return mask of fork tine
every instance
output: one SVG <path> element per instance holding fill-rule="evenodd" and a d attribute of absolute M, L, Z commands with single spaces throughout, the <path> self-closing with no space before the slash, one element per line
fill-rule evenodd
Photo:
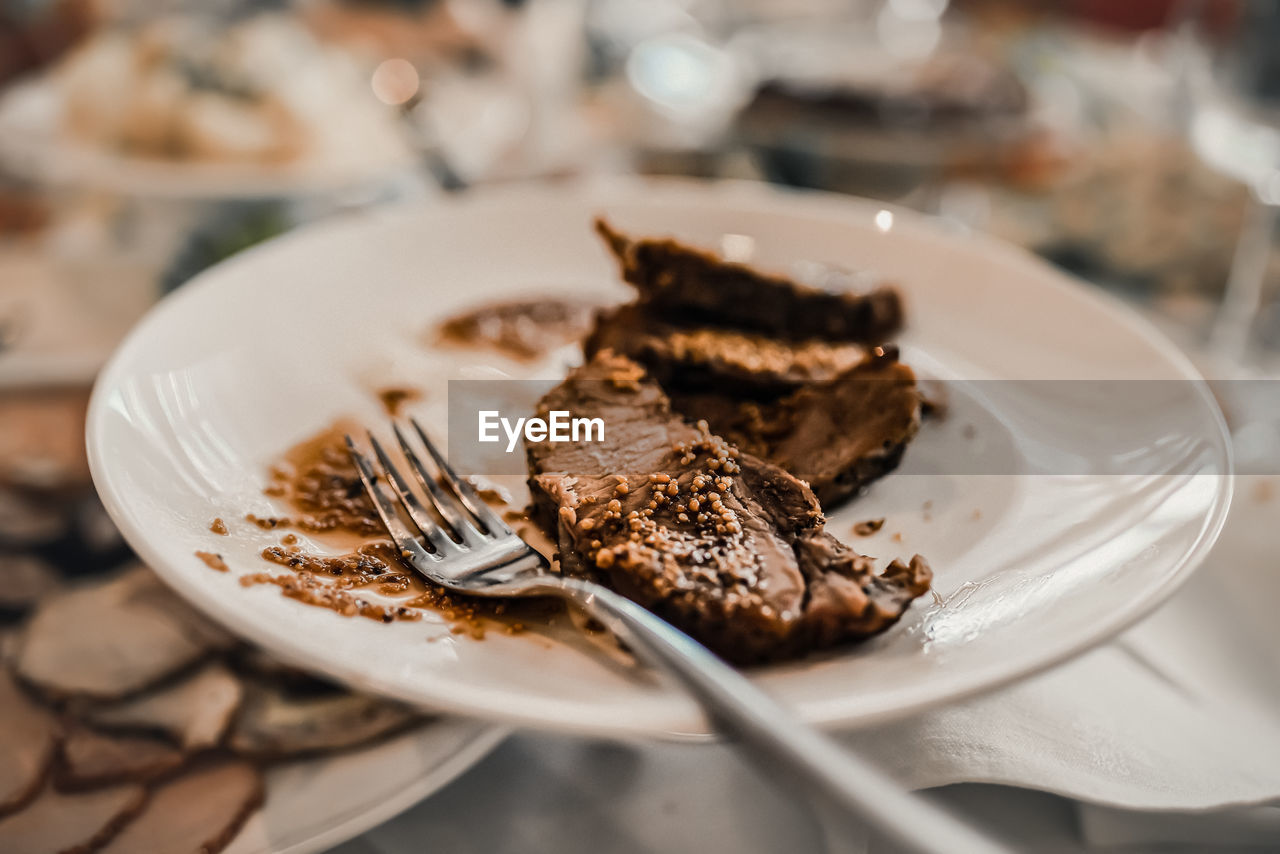
<path fill-rule="evenodd" d="M 389 535 L 399 550 L 413 559 L 438 561 L 443 558 L 440 551 L 428 552 L 408 530 L 399 519 L 394 502 L 389 498 L 378 484 L 378 476 L 372 462 L 358 450 L 352 438 L 346 434 L 345 439 L 349 454 L 358 471 L 361 481 Z"/>
<path fill-rule="evenodd" d="M 466 545 L 473 545 L 482 537 L 481 533 L 460 508 L 456 499 L 450 497 L 425 467 L 403 433 L 399 425 L 393 422 L 392 428 L 401 449 L 418 483 L 426 490 L 433 505 L 451 528 Z"/>
<path fill-rule="evenodd" d="M 410 422 L 434 461 L 440 474 L 465 507 L 484 527 L 491 536 L 500 536 L 509 535 L 513 533 L 505 523 L 477 494 L 469 482 L 458 476 L 446 461 L 417 420 L 410 417 Z"/>
<path fill-rule="evenodd" d="M 382 470 L 409 517 L 435 547 L 438 552 L 449 550 L 456 545 L 436 522 L 386 453 L 381 444 L 370 432 L 368 439 Z"/>

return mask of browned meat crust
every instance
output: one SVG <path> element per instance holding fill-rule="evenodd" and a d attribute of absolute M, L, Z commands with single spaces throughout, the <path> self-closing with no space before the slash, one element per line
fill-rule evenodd
<path fill-rule="evenodd" d="M 897 332 L 903 324 L 903 307 L 898 290 L 884 284 L 862 294 L 847 286 L 828 291 L 806 285 L 783 276 L 767 274 L 670 239 L 629 238 L 598 218 L 595 227 L 619 262 L 623 279 L 638 290 L 642 301 L 657 312 L 674 311 L 683 319 L 750 330 L 783 339 L 802 340 L 813 338 L 844 342 L 881 343 Z"/>
<path fill-rule="evenodd" d="M 687 327 L 659 319 L 641 305 L 630 305 L 602 313 L 583 347 L 588 356 L 609 348 L 639 361 L 670 396 L 673 409 L 692 421 L 706 420 L 713 431 L 740 449 L 777 465 L 809 483 L 825 507 L 856 495 L 868 484 L 896 468 L 921 422 L 922 401 L 912 370 L 899 362 L 896 348 L 889 346 L 834 345 L 818 341 L 790 342 L 713 327 Z"/>
<path fill-rule="evenodd" d="M 664 388 L 705 388 L 752 397 L 771 396 L 792 391 L 804 384 L 832 380 L 867 357 L 867 349 L 857 344 L 833 344 L 814 340 L 802 342 L 783 341 L 758 334 L 708 326 L 682 326 L 660 318 L 640 305 L 631 304 L 601 312 L 583 346 L 587 357 L 607 348 L 640 362 Z"/>
<path fill-rule="evenodd" d="M 932 571 L 918 555 L 907 564 L 896 561 L 877 577 L 872 562 L 827 534 L 818 500 L 807 486 L 778 467 L 736 449 L 702 425 L 692 426 L 673 412 L 667 396 L 637 363 L 603 351 L 544 397 L 539 406 L 542 416 L 554 408 L 605 420 L 604 441 L 530 444 L 528 452 L 536 516 L 559 543 L 563 570 L 591 575 L 674 623 L 732 662 L 745 664 L 789 657 L 885 631 L 929 585 Z"/>
<path fill-rule="evenodd" d="M 716 391 L 671 391 L 672 407 L 689 418 L 707 420 L 710 428 L 740 449 L 773 463 L 807 482 L 825 507 L 856 495 L 862 488 L 896 468 L 920 425 L 921 403 L 912 369 L 898 362 L 895 349 L 886 349 L 832 380 L 806 385 L 789 394 L 767 401 L 750 400 Z"/>

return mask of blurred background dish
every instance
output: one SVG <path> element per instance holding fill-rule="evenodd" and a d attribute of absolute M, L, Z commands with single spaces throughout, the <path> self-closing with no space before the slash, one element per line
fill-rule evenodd
<path fill-rule="evenodd" d="M 889 198 L 904 194 L 925 181 L 1000 172 L 1015 158 L 1031 132 L 1029 95 L 1024 85 L 1008 67 L 965 49 L 927 45 L 914 48 L 877 38 L 864 29 L 833 27 L 823 20 L 805 28 L 773 26 L 739 34 L 737 48 L 750 51 L 759 78 L 754 94 L 737 118 L 736 134 L 758 159 L 767 176 L 785 183 Z"/>
<path fill-rule="evenodd" d="M 351 56 L 322 46 L 297 20 L 266 13 L 235 22 L 186 18 L 157 19 L 135 29 L 110 29 L 71 50 L 53 69 L 7 93 L 0 107 L 0 139 L 5 141 L 4 157 L 29 178 L 144 195 L 217 196 L 241 197 L 346 187 L 404 168 L 411 156 L 395 111 L 377 98 Z"/>

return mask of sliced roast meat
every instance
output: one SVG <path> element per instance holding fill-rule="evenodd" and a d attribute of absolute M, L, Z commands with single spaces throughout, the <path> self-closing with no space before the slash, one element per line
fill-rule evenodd
<path fill-rule="evenodd" d="M 788 393 L 805 384 L 832 380 L 865 359 L 868 350 L 860 345 L 814 341 L 794 342 L 712 326 L 688 326 L 672 323 L 641 305 L 633 304 L 600 312 L 594 329 L 583 344 L 587 357 L 607 348 L 643 364 L 649 372 L 664 388 L 700 389 L 755 398 Z"/>
<path fill-rule="evenodd" d="M 236 672 L 251 680 L 264 681 L 291 691 L 319 693 L 332 693 L 337 687 L 332 683 L 316 677 L 294 666 L 287 664 L 274 654 L 253 646 L 243 646 L 235 651 L 232 660 L 232 665 Z"/>
<path fill-rule="evenodd" d="M 65 794 L 48 787 L 23 811 L 0 820 L 0 851 L 16 854 L 86 854 L 96 851 L 118 833 L 145 805 L 147 797 L 145 788 L 136 784 L 124 784 L 82 793 Z M 163 849 L 136 848 L 132 852 L 159 851 Z"/>
<path fill-rule="evenodd" d="M 230 748 L 243 755 L 271 759 L 277 759 L 355 747 L 400 730 L 419 719 L 419 715 L 405 706 L 365 695 L 336 692 L 297 695 L 264 683 L 254 682 L 249 684 L 244 703 L 229 737 Z"/>
<path fill-rule="evenodd" d="M 67 531 L 69 523 L 64 512 L 46 501 L 9 488 L 0 483 L 0 548 L 8 549 L 21 548 L 33 548 L 49 544 L 63 536 Z"/>
<path fill-rule="evenodd" d="M 595 225 L 619 263 L 623 279 L 638 290 L 642 301 L 659 313 L 670 313 L 686 322 L 700 322 L 756 331 L 774 337 L 793 340 L 818 339 L 871 343 L 882 343 L 899 330 L 903 322 L 903 305 L 897 289 L 880 283 L 866 289 L 855 275 L 828 273 L 819 288 L 781 275 L 768 274 L 668 238 L 630 238 L 600 219 Z"/>
<path fill-rule="evenodd" d="M 184 753 L 167 742 L 148 736 L 104 734 L 79 726 L 73 726 L 62 741 L 56 776 L 58 787 L 64 790 L 82 790 L 122 782 L 144 782 L 175 771 L 185 760 Z"/>
<path fill-rule="evenodd" d="M 0 614 L 7 612 L 24 612 L 33 606 L 43 597 L 57 590 L 61 584 L 60 576 L 53 566 L 36 556 L 24 554 L 0 554 Z"/>
<path fill-rule="evenodd" d="M 8 668 L 16 655 L 20 644 L 21 634 L 20 629 L 9 627 L 0 628 L 0 666 Z"/>
<path fill-rule="evenodd" d="M 932 572 L 918 555 L 907 565 L 895 561 L 879 576 L 871 559 L 855 552 L 826 533 L 820 507 L 811 489 L 782 469 L 736 449 L 701 424 L 693 427 L 673 411 L 666 395 L 635 361 L 604 351 L 573 373 L 539 402 L 540 414 L 567 409 L 576 417 L 602 418 L 606 426 L 604 440 L 529 444 L 528 451 L 535 514 L 559 545 L 563 571 L 589 574 L 674 623 L 732 662 L 747 663 L 778 659 L 878 633 L 894 623 L 914 598 L 927 591 Z"/>
<path fill-rule="evenodd" d="M 0 669 L 0 815 L 16 810 L 35 796 L 44 780 L 55 755 L 58 733 L 58 724 L 50 712 L 27 696 L 7 671 Z"/>
<path fill-rule="evenodd" d="M 854 495 L 868 484 L 897 467 L 909 442 L 919 430 L 922 405 L 912 370 L 899 362 L 893 348 L 875 348 L 873 356 L 834 379 L 807 385 L 787 395 L 768 400 L 752 400 L 712 390 L 671 391 L 672 407 L 687 418 L 706 420 L 711 430 L 742 450 L 777 465 L 809 484 L 823 505 L 828 507 Z"/>
<path fill-rule="evenodd" d="M 853 126 L 875 128 L 888 135 L 896 131 L 931 136 L 968 127 L 986 128 L 988 136 L 995 136 L 990 125 L 994 120 L 1015 118 L 1025 113 L 1029 102 L 1026 88 L 1014 73 L 975 55 L 938 52 L 925 61 L 883 66 L 883 74 L 861 77 L 834 75 L 788 75 L 766 80 L 743 112 L 742 122 L 749 127 L 784 128 L 793 135 L 800 122 L 819 123 L 828 130 Z"/>
<path fill-rule="evenodd" d="M 20 676 L 55 696 L 82 695 L 104 698 L 120 698 L 142 689 L 202 658 L 208 652 L 231 643 L 224 633 L 196 614 L 164 586 L 149 570 L 139 567 L 109 580 L 70 589 L 41 601 L 25 629 L 15 661 Z"/>
<path fill-rule="evenodd" d="M 161 731 L 188 752 L 202 750 L 219 744 L 240 704 L 243 692 L 240 680 L 222 664 L 212 663 L 181 681 L 119 703 L 93 708 L 85 713 L 86 720 L 98 727 Z"/>
<path fill-rule="evenodd" d="M 168 854 L 216 854 L 230 844 L 248 817 L 263 802 L 264 790 L 261 775 L 253 765 L 240 761 L 226 761 L 195 770 L 162 785 L 154 790 L 143 812 L 103 849 L 104 854 L 138 854 L 142 852 L 164 852 Z"/>

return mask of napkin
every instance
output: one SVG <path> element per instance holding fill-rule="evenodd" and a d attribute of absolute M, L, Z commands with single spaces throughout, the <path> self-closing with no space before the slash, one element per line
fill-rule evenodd
<path fill-rule="evenodd" d="M 961 782 L 995 783 L 1050 792 L 1080 801 L 1081 835 L 1098 846 L 1198 839 L 1218 845 L 1280 843 L 1280 742 L 1280 584 L 1275 559 L 1275 514 L 1280 508 L 1280 478 L 1255 476 L 1237 478 L 1237 497 L 1222 536 L 1203 568 L 1158 612 L 1115 641 L 1064 666 L 1001 691 L 880 727 L 843 736 L 848 745 L 917 789 Z M 1168 816 L 1169 812 L 1225 811 L 1217 816 Z M 1241 806 L 1274 805 L 1246 811 Z"/>

